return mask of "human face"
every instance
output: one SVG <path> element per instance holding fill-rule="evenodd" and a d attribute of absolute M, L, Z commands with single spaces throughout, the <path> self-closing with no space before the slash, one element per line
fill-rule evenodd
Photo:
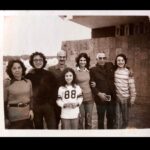
<path fill-rule="evenodd" d="M 20 64 L 21 63 L 14 63 L 11 69 L 13 75 L 15 79 L 16 79 L 20 80 L 22 76 L 22 68 Z"/>
<path fill-rule="evenodd" d="M 79 61 L 79 67 L 81 68 L 85 68 L 85 67 L 87 63 L 86 58 L 82 57 L 81 57 Z"/>
<path fill-rule="evenodd" d="M 124 68 L 125 66 L 125 61 L 123 57 L 119 56 L 118 58 L 117 56 L 117 66 L 120 68 Z"/>
<path fill-rule="evenodd" d="M 105 53 L 99 53 L 98 58 L 97 56 L 97 61 L 99 65 L 104 66 L 106 62 L 107 59 Z"/>
<path fill-rule="evenodd" d="M 71 84 L 73 80 L 73 76 L 72 72 L 67 72 L 65 75 L 65 80 L 69 86 Z"/>
<path fill-rule="evenodd" d="M 35 68 L 37 69 L 41 69 L 43 66 L 44 62 L 43 58 L 39 55 L 35 55 L 33 59 L 33 63 Z"/>
<path fill-rule="evenodd" d="M 59 52 L 57 57 L 60 65 L 65 65 L 66 61 L 66 53 L 62 51 L 60 52 Z"/>

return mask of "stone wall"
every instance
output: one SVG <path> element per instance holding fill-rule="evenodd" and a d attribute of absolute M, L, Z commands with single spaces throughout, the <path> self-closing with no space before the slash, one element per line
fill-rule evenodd
<path fill-rule="evenodd" d="M 96 62 L 96 61 L 95 57 L 97 52 L 103 51 L 105 52 L 108 58 L 108 60 L 114 62 L 115 58 L 117 54 L 122 53 L 126 54 L 126 55 L 128 59 L 128 66 L 132 68 L 133 69 L 136 83 L 137 95 L 140 96 L 147 98 L 145 97 L 150 97 L 150 34 L 142 34 L 144 35 L 124 36 L 117 37 L 97 38 L 84 40 L 72 41 L 64 41 L 62 44 L 62 49 L 66 50 L 68 55 L 68 62 L 69 66 L 74 67 L 75 65 L 75 58 L 79 53 L 84 52 L 85 52 L 90 56 L 91 60 L 91 66 L 93 66 Z"/>

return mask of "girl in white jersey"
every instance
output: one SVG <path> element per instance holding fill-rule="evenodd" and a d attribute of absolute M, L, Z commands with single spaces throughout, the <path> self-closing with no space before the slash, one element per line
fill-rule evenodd
<path fill-rule="evenodd" d="M 63 72 L 62 81 L 62 86 L 59 87 L 58 94 L 57 104 L 61 107 L 61 117 L 62 129 L 78 129 L 78 123 L 79 111 L 79 107 L 81 104 L 83 100 L 82 91 L 79 85 L 76 84 L 76 76 L 74 70 L 70 68 L 66 68 Z"/>
<path fill-rule="evenodd" d="M 128 126 L 129 114 L 129 104 L 132 105 L 133 105 L 136 97 L 136 93 L 134 79 L 133 74 L 131 77 L 131 73 L 129 69 L 128 70 L 126 66 L 127 62 L 127 59 L 125 55 L 124 54 L 121 54 L 117 55 L 115 62 L 116 69 L 115 74 L 115 78 L 116 94 L 117 98 L 116 105 L 116 125 L 115 127 L 119 129 L 122 128 L 126 128 Z"/>

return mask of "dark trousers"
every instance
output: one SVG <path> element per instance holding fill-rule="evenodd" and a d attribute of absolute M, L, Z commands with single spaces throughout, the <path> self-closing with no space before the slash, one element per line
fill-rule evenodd
<path fill-rule="evenodd" d="M 33 121 L 29 120 L 31 119 L 25 119 L 27 120 L 22 120 L 11 122 L 10 125 L 9 129 L 33 129 Z"/>
<path fill-rule="evenodd" d="M 34 112 L 34 121 L 35 129 L 43 129 L 44 127 L 44 120 L 45 118 L 46 127 L 49 129 L 57 129 L 56 120 L 55 112 L 54 107 L 54 106 L 48 103 L 43 103 L 45 104 L 37 104 L 35 105 L 33 110 Z"/>
<path fill-rule="evenodd" d="M 98 129 L 104 129 L 104 120 L 105 114 L 106 112 L 107 125 L 107 129 L 112 129 L 114 128 L 115 116 L 115 107 L 114 109 L 115 105 L 111 102 L 102 102 L 104 103 L 96 104 L 98 119 Z"/>
<path fill-rule="evenodd" d="M 61 119 L 60 117 L 61 113 L 61 108 L 57 105 L 55 105 L 55 109 L 54 107 L 55 111 L 56 121 L 56 128 L 58 129 L 59 128 L 59 124 Z"/>

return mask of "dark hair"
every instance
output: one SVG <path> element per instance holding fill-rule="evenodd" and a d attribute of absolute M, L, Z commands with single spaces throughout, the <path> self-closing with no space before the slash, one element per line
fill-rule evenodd
<path fill-rule="evenodd" d="M 64 69 L 64 70 L 62 74 L 62 81 L 61 85 L 64 86 L 66 86 L 67 82 L 66 83 L 65 77 L 66 73 L 70 72 L 74 75 L 73 76 L 72 86 L 75 86 L 76 82 L 76 76 L 75 71 L 71 68 L 68 68 Z"/>
<path fill-rule="evenodd" d="M 14 79 L 14 75 L 12 74 L 12 70 L 11 70 L 15 62 L 16 63 L 20 64 L 20 65 L 22 68 L 22 76 L 25 76 L 26 68 L 24 64 L 21 60 L 17 59 L 15 60 L 10 60 L 8 63 L 6 70 L 7 73 L 11 79 Z"/>
<path fill-rule="evenodd" d="M 43 64 L 42 68 L 44 68 L 46 66 L 47 62 L 46 58 L 44 54 L 39 52 L 35 52 L 31 54 L 29 62 L 32 67 L 35 68 L 34 64 L 33 63 L 33 58 L 38 55 L 43 58 Z"/>
<path fill-rule="evenodd" d="M 88 57 L 87 53 L 80 53 L 76 58 L 76 66 L 79 67 L 79 62 L 82 57 L 84 57 L 86 60 L 86 66 L 84 66 L 88 69 L 89 69 L 90 63 L 90 57 Z"/>
<path fill-rule="evenodd" d="M 118 57 L 122 57 L 125 61 L 125 66 L 127 63 L 127 58 L 125 54 L 119 54 L 116 56 L 115 63 L 115 69 L 119 68 L 118 67 L 117 63 L 117 59 Z"/>

